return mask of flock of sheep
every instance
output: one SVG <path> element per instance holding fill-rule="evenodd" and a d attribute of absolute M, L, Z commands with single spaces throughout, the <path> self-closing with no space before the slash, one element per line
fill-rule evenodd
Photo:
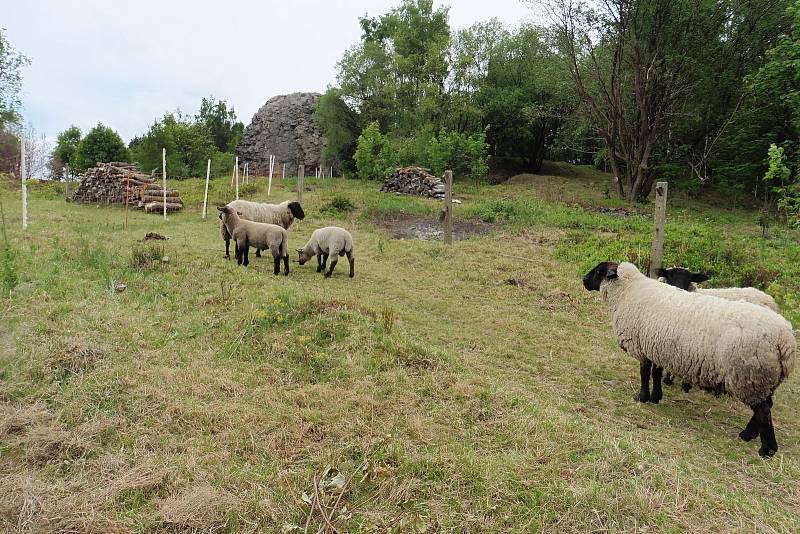
<path fill-rule="evenodd" d="M 249 249 L 252 245 L 256 250 L 256 256 L 260 258 L 262 250 L 270 250 L 274 260 L 274 274 L 279 275 L 281 260 L 284 264 L 284 274 L 289 275 L 288 230 L 295 219 L 304 220 L 305 214 L 299 202 L 288 201 L 278 204 L 257 203 L 243 200 L 235 200 L 224 206 L 218 207 L 221 233 L 226 249 L 225 257 L 230 258 L 230 244 L 231 238 L 235 243 L 235 257 L 239 265 L 247 266 L 249 262 Z M 327 278 L 331 276 L 340 256 L 347 256 L 350 268 L 349 275 L 352 279 L 355 274 L 354 242 L 351 234 L 343 228 L 331 226 L 315 230 L 304 247 L 298 250 L 300 266 L 317 255 L 317 272 L 323 272 Z M 330 267 L 325 271 L 329 256 L 331 260 Z"/>
<path fill-rule="evenodd" d="M 640 402 L 658 403 L 663 396 L 662 383 L 671 384 L 674 376 L 680 377 L 687 392 L 693 385 L 716 394 L 727 393 L 749 406 L 754 413 L 739 437 L 745 441 L 761 437 L 759 453 L 763 458 L 773 456 L 778 449 L 771 414 L 773 393 L 795 366 L 796 342 L 791 324 L 779 314 L 777 305 L 770 296 L 754 288 L 700 289 L 695 285 L 708 280 L 707 276 L 680 268 L 658 270 L 659 280 L 648 278 L 631 263 L 602 262 L 583 277 L 583 284 L 587 290 L 600 292 L 610 311 L 614 332 L 622 349 L 640 361 L 641 388 L 636 398 Z M 299 203 L 288 201 L 278 204 L 266 204 L 236 200 L 219 207 L 222 233 L 228 259 L 231 238 L 235 243 L 235 257 L 240 265 L 249 265 L 249 247 L 256 247 L 256 256 L 268 248 L 274 259 L 274 275 L 280 274 L 280 262 L 284 262 L 284 274 L 288 275 L 288 230 L 295 219 L 302 220 L 305 215 Z M 331 277 L 339 256 L 347 256 L 350 267 L 349 277 L 354 277 L 354 247 L 352 235 L 341 227 L 326 227 L 315 230 L 305 246 L 298 250 L 300 266 L 317 255 L 317 271 Z M 325 271 L 329 257 L 331 266 Z"/>

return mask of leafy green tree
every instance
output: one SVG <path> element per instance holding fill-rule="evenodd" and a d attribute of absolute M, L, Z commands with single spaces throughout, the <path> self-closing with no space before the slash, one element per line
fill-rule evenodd
<path fill-rule="evenodd" d="M 61 173 L 64 167 L 73 161 L 82 137 L 80 128 L 76 126 L 72 126 L 58 135 L 55 148 L 52 153 L 52 157 L 50 165 L 51 170 L 57 177 Z"/>
<path fill-rule="evenodd" d="M 381 133 L 378 122 L 374 121 L 367 126 L 358 138 L 354 157 L 359 177 L 366 180 L 382 180 L 393 171 L 397 164 L 396 156 L 387 136 Z"/>
<path fill-rule="evenodd" d="M 6 123 L 16 123 L 19 119 L 18 111 L 20 104 L 21 68 L 29 64 L 29 60 L 13 48 L 6 38 L 4 30 L 0 28 L 0 130 L 4 129 Z"/>
<path fill-rule="evenodd" d="M 485 79 L 480 84 L 478 100 L 488 127 L 487 139 L 494 148 L 494 155 L 510 156 L 521 159 L 525 170 L 535 172 L 540 170 L 544 159 L 555 139 L 561 125 L 572 113 L 577 104 L 574 86 L 562 61 L 553 51 L 544 31 L 532 26 L 526 26 L 512 34 L 504 35 L 489 55 Z"/>
<path fill-rule="evenodd" d="M 356 148 L 357 139 L 360 133 L 360 116 L 349 107 L 341 97 L 339 89 L 331 88 L 321 96 L 314 113 L 314 122 L 323 132 L 328 141 L 323 154 L 323 160 L 337 165 L 345 171 L 355 171 L 353 160 Z"/>
<path fill-rule="evenodd" d="M 124 142 L 117 132 L 110 128 L 98 123 L 78 145 L 71 159 L 71 167 L 80 173 L 98 162 L 107 162 L 118 161 L 125 162 L 129 160 L 129 154 Z"/>
<path fill-rule="evenodd" d="M 204 123 L 190 119 L 179 114 L 166 113 L 162 119 L 154 123 L 145 135 L 131 141 L 130 148 L 133 158 L 145 170 L 160 170 L 162 165 L 162 148 L 167 150 L 167 176 L 181 178 L 204 175 L 208 158 L 216 159 L 214 155 L 216 151 L 209 132 Z"/>
<path fill-rule="evenodd" d="M 221 152 L 234 152 L 244 130 L 244 124 L 238 121 L 233 106 L 229 110 L 226 101 L 220 100 L 215 102 L 213 96 L 202 99 L 199 112 L 195 119 L 207 128 L 216 149 Z"/>

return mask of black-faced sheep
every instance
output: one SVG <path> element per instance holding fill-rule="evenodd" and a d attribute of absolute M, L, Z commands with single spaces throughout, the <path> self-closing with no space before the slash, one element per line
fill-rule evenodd
<path fill-rule="evenodd" d="M 739 300 L 763 306 L 775 312 L 780 312 L 779 307 L 773 298 L 766 293 L 755 288 L 750 287 L 738 288 L 734 287 L 728 288 L 699 288 L 695 285 L 706 281 L 710 278 L 706 274 L 693 272 L 681 267 L 675 267 L 668 269 L 660 268 L 657 273 L 659 280 L 689 292 L 695 291 L 701 294 L 719 297 L 729 300 Z M 664 376 L 664 383 L 670 386 L 675 379 L 670 372 Z M 687 382 L 682 382 L 682 389 L 687 392 L 691 390 L 691 384 Z"/>
<path fill-rule="evenodd" d="M 719 393 L 725 392 L 745 403 L 753 410 L 753 416 L 739 436 L 746 441 L 761 436 L 760 456 L 772 456 L 778 449 L 771 417 L 772 397 L 776 389 L 792 370 L 795 362 L 796 342 L 791 325 L 777 313 L 752 303 L 727 300 L 694 292 L 687 292 L 644 276 L 633 264 L 602 262 L 585 275 L 583 283 L 587 290 L 600 292 L 610 312 L 614 332 L 622 349 L 640 361 L 641 389 L 637 399 L 643 402 L 660 399 L 661 391 L 654 389 L 652 398 L 648 386 L 653 365 L 671 370 L 684 379 L 704 389 Z"/>
<path fill-rule="evenodd" d="M 317 259 L 317 272 L 324 272 L 329 256 L 331 257 L 331 263 L 329 269 L 324 276 L 330 277 L 338 261 L 338 256 L 347 256 L 350 267 L 349 277 L 354 277 L 354 244 L 352 236 L 347 230 L 339 227 L 324 227 L 313 232 L 309 240 L 302 249 L 297 249 L 299 256 L 299 264 L 302 265 L 316 255 Z"/>
<path fill-rule="evenodd" d="M 298 220 L 303 220 L 305 216 L 304 212 L 300 204 L 295 201 L 285 201 L 278 204 L 260 203 L 243 200 L 235 200 L 227 204 L 239 213 L 241 218 L 255 222 L 268 223 L 278 225 L 288 230 L 296 218 Z M 221 224 L 220 229 L 221 236 L 225 242 L 225 258 L 229 259 L 229 245 L 231 237 L 224 224 Z M 257 248 L 256 253 L 256 257 L 261 257 L 261 249 Z"/>
<path fill-rule="evenodd" d="M 236 244 L 235 249 L 235 256 L 238 264 L 246 266 L 249 264 L 249 247 L 252 246 L 263 250 L 270 249 L 274 259 L 274 274 L 278 275 L 280 271 L 280 260 L 284 260 L 284 274 L 289 275 L 288 234 L 283 227 L 272 224 L 254 222 L 240 218 L 239 214 L 229 206 L 217 207 L 221 214 L 222 222 Z"/>

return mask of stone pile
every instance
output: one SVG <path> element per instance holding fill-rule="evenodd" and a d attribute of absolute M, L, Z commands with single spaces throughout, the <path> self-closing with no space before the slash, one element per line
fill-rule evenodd
<path fill-rule="evenodd" d="M 73 201 L 84 203 L 124 204 L 127 196 L 130 207 L 144 210 L 149 213 L 162 213 L 164 206 L 164 195 L 162 187 L 155 178 L 142 172 L 136 165 L 118 162 L 97 163 L 95 167 L 87 169 L 81 176 L 80 184 L 72 197 Z M 183 203 L 177 190 L 167 190 L 167 211 L 176 211 L 182 209 Z"/>
<path fill-rule="evenodd" d="M 445 183 L 440 179 L 432 175 L 429 170 L 419 167 L 412 167 L 399 168 L 392 174 L 385 179 L 381 191 L 415 195 L 439 199 L 443 199 L 445 195 Z"/>

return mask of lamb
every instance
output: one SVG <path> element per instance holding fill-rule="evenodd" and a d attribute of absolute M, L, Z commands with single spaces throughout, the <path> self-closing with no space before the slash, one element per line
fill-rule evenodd
<path fill-rule="evenodd" d="M 749 406 L 754 414 L 739 436 L 745 442 L 761 436 L 760 456 L 767 457 L 774 455 L 778 448 L 771 416 L 772 396 L 779 385 L 791 372 L 795 364 L 796 342 L 791 325 L 779 314 L 750 302 L 731 301 L 695 292 L 687 292 L 644 276 L 633 264 L 602 262 L 585 275 L 583 283 L 587 290 L 600 292 L 610 311 L 614 331 L 622 349 L 640 361 L 641 390 L 637 398 L 641 402 L 658 402 L 662 395 L 660 387 L 660 368 L 667 368 L 702 388 L 719 393 L 726 392 Z M 654 387 L 652 397 L 649 390 L 651 369 L 654 375 Z"/>
<path fill-rule="evenodd" d="M 674 267 L 669 269 L 660 268 L 657 272 L 660 281 L 687 291 L 696 292 L 707 295 L 716 296 L 728 300 L 740 300 L 763 306 L 777 313 L 780 311 L 778 305 L 771 296 L 755 288 L 750 287 L 742 288 L 715 288 L 705 289 L 697 288 L 696 284 L 707 281 L 709 277 L 702 273 L 695 273 L 680 267 Z M 671 373 L 667 373 L 664 378 L 664 383 L 670 386 L 673 382 L 674 378 Z M 691 390 L 691 384 L 685 381 L 682 385 L 682 389 L 687 392 Z"/>
<path fill-rule="evenodd" d="M 227 204 L 239 213 L 242 218 L 251 221 L 278 225 L 288 230 L 295 219 L 303 220 L 305 215 L 300 203 L 293 201 L 285 201 L 279 204 L 273 204 L 252 202 L 244 200 L 235 200 Z M 225 242 L 226 249 L 224 258 L 229 260 L 229 245 L 231 237 L 224 224 L 221 224 L 220 230 L 221 236 Z M 256 248 L 256 257 L 261 257 L 261 249 Z M 223 217 L 220 213 L 220 221 Z"/>
<path fill-rule="evenodd" d="M 342 228 L 333 226 L 318 229 L 313 232 L 309 240 L 302 249 L 297 249 L 299 256 L 299 264 L 302 265 L 316 255 L 317 259 L 317 273 L 325 270 L 327 261 L 330 255 L 331 259 L 329 270 L 325 273 L 325 277 L 330 277 L 338 261 L 338 256 L 347 255 L 350 267 L 349 278 L 354 277 L 354 244 L 352 236 L 348 231 Z"/>
<path fill-rule="evenodd" d="M 235 256 L 238 264 L 246 266 L 249 264 L 249 247 L 253 246 L 259 249 L 269 249 L 272 253 L 274 260 L 274 275 L 278 275 L 280 271 L 280 260 L 284 260 L 284 274 L 288 276 L 289 272 L 288 239 L 288 232 L 283 227 L 273 224 L 256 222 L 242 219 L 237 211 L 229 206 L 219 206 L 219 210 L 223 224 L 235 242 Z"/>

